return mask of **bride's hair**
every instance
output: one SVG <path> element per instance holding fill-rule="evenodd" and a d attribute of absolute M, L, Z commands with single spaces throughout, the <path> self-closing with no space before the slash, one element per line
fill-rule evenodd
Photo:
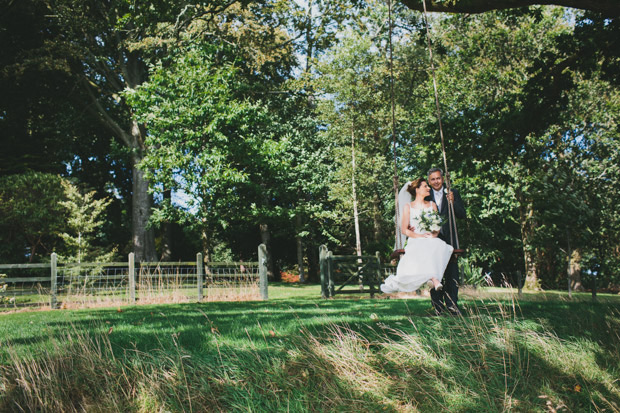
<path fill-rule="evenodd" d="M 420 187 L 423 182 L 425 182 L 425 178 L 420 177 L 412 181 L 408 187 L 407 190 L 415 199 L 416 193 L 416 189 Z"/>

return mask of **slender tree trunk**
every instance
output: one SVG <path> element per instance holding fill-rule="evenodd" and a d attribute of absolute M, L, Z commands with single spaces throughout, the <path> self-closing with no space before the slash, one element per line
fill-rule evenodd
<path fill-rule="evenodd" d="M 362 255 L 361 241 L 359 224 L 358 207 L 356 189 L 356 182 L 355 178 L 356 172 L 355 142 L 354 133 L 352 129 L 351 138 L 351 143 L 352 165 L 352 189 L 354 220 L 355 225 L 356 247 L 356 253 L 358 257 Z"/>
<path fill-rule="evenodd" d="M 172 251 L 172 242 L 173 236 L 172 232 L 173 230 L 172 223 L 167 220 L 163 224 L 162 242 L 161 251 L 161 261 L 171 261 L 173 256 Z M 163 192 L 163 197 L 164 203 L 171 202 L 171 190 L 165 188 Z"/>
<path fill-rule="evenodd" d="M 379 243 L 384 239 L 382 227 L 381 202 L 378 194 L 375 194 L 373 201 L 373 217 L 374 241 L 377 243 Z"/>
<path fill-rule="evenodd" d="M 310 232 L 309 239 L 306 246 L 307 250 L 306 252 L 308 259 L 308 282 L 318 282 L 320 278 L 319 275 L 319 264 L 318 247 L 312 232 Z"/>
<path fill-rule="evenodd" d="M 270 232 L 267 224 L 260 224 L 261 242 L 266 246 L 267 254 L 267 272 L 268 278 L 273 280 L 277 280 L 275 276 L 272 255 L 270 241 Z"/>
<path fill-rule="evenodd" d="M 309 73 L 311 65 L 311 59 L 312 61 L 314 39 L 313 36 L 314 31 L 313 28 L 313 0 L 309 0 L 308 2 L 306 20 L 306 34 L 305 32 L 307 50 L 306 51 L 306 63 L 305 72 Z"/>
<path fill-rule="evenodd" d="M 305 280 L 304 268 L 303 253 L 303 242 L 301 236 L 299 236 L 299 233 L 302 229 L 302 218 L 300 213 L 296 213 L 296 221 L 297 235 L 296 239 L 297 247 L 297 256 L 299 276 L 299 282 L 304 284 Z"/>
<path fill-rule="evenodd" d="M 36 251 L 39 240 L 35 243 L 31 242 L 30 244 L 31 244 L 30 252 L 29 263 L 33 263 L 34 262 L 34 258 Z"/>
<path fill-rule="evenodd" d="M 203 263 L 207 263 L 211 261 L 211 244 L 210 233 L 209 229 L 206 224 L 206 221 L 203 217 L 203 224 L 201 232 L 201 240 L 203 256 Z"/>

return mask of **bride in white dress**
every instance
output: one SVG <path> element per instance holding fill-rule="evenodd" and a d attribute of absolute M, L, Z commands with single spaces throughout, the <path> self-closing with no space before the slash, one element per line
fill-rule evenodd
<path fill-rule="evenodd" d="M 438 237 L 439 232 L 421 232 L 420 217 L 424 210 L 437 210 L 436 203 L 424 199 L 430 195 L 430 187 L 422 177 L 410 183 L 406 189 L 415 200 L 404 205 L 402 212 L 401 231 L 408 238 L 404 249 L 405 253 L 401 258 L 398 265 L 396 274 L 388 277 L 380 287 L 384 293 L 405 292 L 414 292 L 430 280 L 433 284 L 433 288 L 439 290 L 443 287 L 441 283 L 444 272 L 453 252 L 453 248 Z"/>

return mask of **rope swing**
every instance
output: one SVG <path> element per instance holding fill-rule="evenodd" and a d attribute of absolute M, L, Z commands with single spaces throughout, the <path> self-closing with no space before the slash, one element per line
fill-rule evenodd
<path fill-rule="evenodd" d="M 395 228 L 396 250 L 391 254 L 391 258 L 399 258 L 404 252 L 401 239 L 399 232 L 400 226 L 400 215 L 396 143 L 395 102 L 394 94 L 393 51 L 392 39 L 393 33 L 392 4 L 391 0 L 388 0 L 389 40 L 389 61 L 390 77 L 393 145 L 394 171 L 395 215 Z M 440 136 L 442 153 L 445 175 L 446 188 L 449 194 L 451 189 L 451 185 L 446 153 L 437 83 L 430 34 L 426 4 L 425 0 L 422 0 L 423 8 L 423 13 L 427 37 L 427 41 L 435 101 L 436 111 Z M 465 251 L 459 248 L 458 231 L 456 225 L 456 220 L 453 202 L 448 199 L 448 219 L 451 244 L 455 247 L 453 254 L 456 258 Z"/>
<path fill-rule="evenodd" d="M 389 63 L 390 81 L 391 103 L 391 118 L 392 138 L 393 160 L 394 165 L 393 186 L 395 198 L 395 217 L 396 249 L 400 251 L 403 247 L 399 233 L 400 223 L 399 225 L 400 218 L 398 194 L 399 194 L 399 183 L 397 157 L 396 140 L 395 102 L 394 84 L 393 65 L 393 49 L 392 40 L 393 34 L 392 7 L 391 0 L 388 0 L 388 15 L 389 25 L 388 29 L 389 33 Z"/>

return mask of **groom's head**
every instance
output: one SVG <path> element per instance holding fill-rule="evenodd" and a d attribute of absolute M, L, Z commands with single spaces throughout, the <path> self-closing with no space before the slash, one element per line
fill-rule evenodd
<path fill-rule="evenodd" d="M 435 191 L 440 191 L 443 186 L 444 179 L 443 178 L 443 171 L 439 168 L 431 168 L 428 172 L 428 181 L 430 185 Z"/>

